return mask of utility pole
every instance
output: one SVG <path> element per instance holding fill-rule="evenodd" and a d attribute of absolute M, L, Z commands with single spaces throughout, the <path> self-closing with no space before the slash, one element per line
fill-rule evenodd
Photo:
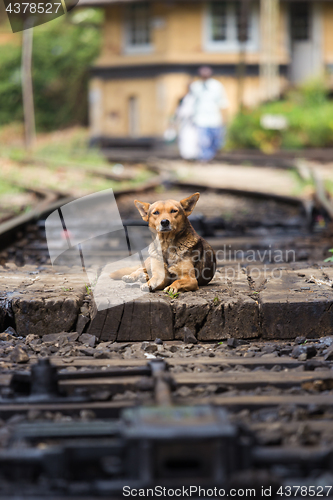
<path fill-rule="evenodd" d="M 261 0 L 260 5 L 260 20 L 261 42 L 260 80 L 261 90 L 261 96 L 263 101 L 273 100 L 278 97 L 280 92 L 279 85 L 278 43 L 279 0 Z"/>
<path fill-rule="evenodd" d="M 27 150 L 31 151 L 34 145 L 36 133 L 35 128 L 35 121 L 34 104 L 33 93 L 32 74 L 31 70 L 32 64 L 33 30 L 31 19 L 27 18 L 24 24 L 24 27 L 22 35 L 22 49 L 21 72 L 22 86 L 23 106 L 24 116 L 25 138 L 25 145 Z"/>
<path fill-rule="evenodd" d="M 239 6 L 238 31 L 237 35 L 239 43 L 239 56 L 237 70 L 237 77 L 238 81 L 237 96 L 238 111 L 242 110 L 244 102 L 243 103 L 244 95 L 244 85 L 246 74 L 246 44 L 248 37 L 248 29 L 249 7 L 249 0 L 240 0 Z"/>

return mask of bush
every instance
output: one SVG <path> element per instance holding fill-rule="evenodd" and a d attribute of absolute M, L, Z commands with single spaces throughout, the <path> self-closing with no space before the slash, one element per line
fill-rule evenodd
<path fill-rule="evenodd" d="M 285 100 L 265 104 L 254 110 L 245 110 L 234 118 L 228 131 L 228 148 L 256 148 L 268 153 L 272 152 L 280 148 L 285 149 L 296 149 L 310 147 L 326 147 L 333 146 L 333 102 L 328 100 L 326 87 L 323 82 L 316 80 L 307 83 L 298 89 L 290 92 Z M 263 114 L 273 114 L 284 115 L 290 124 L 286 130 L 266 130 L 260 125 L 260 120 Z"/>
<path fill-rule="evenodd" d="M 0 57 L 0 124 L 5 124 L 15 121 L 22 120 L 22 100 L 20 68 L 20 61 L 21 51 L 19 47 L 15 46 L 6 47 L 7 50 L 0 50 Z"/>
<path fill-rule="evenodd" d="M 87 9 L 86 11 L 74 10 L 72 14 L 61 17 L 34 29 L 33 52 L 33 78 L 36 124 L 37 130 L 51 130 L 75 124 L 83 124 L 87 122 L 87 88 L 89 73 L 89 67 L 98 54 L 100 46 L 100 28 L 101 17 L 95 9 Z M 6 46 L 6 50 L 0 50 L 0 68 L 1 72 L 0 87 L 0 125 L 23 119 L 21 79 L 20 69 L 21 61 L 21 48 L 16 46 Z"/>

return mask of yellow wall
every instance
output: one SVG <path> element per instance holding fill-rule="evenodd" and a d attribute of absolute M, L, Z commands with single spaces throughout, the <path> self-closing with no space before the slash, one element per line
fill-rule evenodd
<path fill-rule="evenodd" d="M 146 136 L 157 135 L 154 129 L 155 118 L 157 114 L 156 103 L 156 87 L 155 82 L 151 79 L 111 80 L 105 81 L 94 78 L 91 83 L 90 92 L 96 91 L 101 93 L 101 99 L 99 111 L 95 110 L 96 114 L 92 111 L 90 112 L 91 134 L 94 138 L 101 135 L 121 137 L 129 135 L 129 99 L 132 97 L 138 97 L 139 133 L 140 136 Z"/>
<path fill-rule="evenodd" d="M 322 5 L 323 13 L 322 20 L 323 18 L 323 48 L 324 62 L 327 64 L 333 64 L 333 3 L 326 3 Z"/>
<path fill-rule="evenodd" d="M 126 12 L 126 5 L 111 5 L 106 8 L 106 16 L 104 28 L 104 42 L 101 55 L 96 64 L 101 66 L 138 64 L 147 63 L 198 63 L 205 62 L 209 64 L 230 63 L 237 63 L 239 59 L 238 51 L 231 53 L 209 52 L 203 49 L 204 29 L 204 18 L 207 3 L 165 3 L 152 3 L 152 17 L 164 21 L 164 26 L 155 27 L 152 32 L 153 50 L 148 54 L 125 54 L 123 50 L 123 25 Z M 279 18 L 279 46 L 278 57 L 281 64 L 289 62 L 289 58 L 287 38 L 287 6 L 282 3 Z M 246 59 L 248 63 L 260 63 L 260 53 L 259 52 L 247 52 Z M 256 6 L 259 8 L 259 1 Z"/>
<path fill-rule="evenodd" d="M 204 62 L 213 64 L 226 63 L 237 63 L 239 56 L 238 51 L 231 53 L 208 52 L 203 49 L 203 39 L 205 3 L 153 3 L 152 8 L 153 19 L 163 20 L 164 25 L 153 28 L 152 34 L 153 50 L 147 54 L 125 54 L 123 48 L 123 27 L 126 10 L 126 5 L 111 5 L 106 8 L 106 17 L 104 29 L 104 42 L 101 55 L 96 64 L 100 66 L 140 64 L 145 63 L 199 63 Z M 247 53 L 247 62 L 252 63 L 258 63 L 260 59 L 259 51 Z M 284 41 L 279 52 L 280 63 L 284 63 L 287 58 Z M 281 41 L 285 38 L 285 25 L 283 14 L 280 15 Z"/>
<path fill-rule="evenodd" d="M 166 129 L 170 119 L 174 113 L 179 101 L 185 94 L 192 79 L 188 74 L 171 74 L 171 73 L 154 78 L 134 79 L 122 79 L 105 81 L 95 78 L 91 82 L 90 91 L 100 92 L 101 98 L 98 107 L 95 103 L 94 112 L 90 114 L 91 132 L 92 137 L 106 136 L 111 137 L 128 137 L 130 132 L 129 119 L 129 99 L 135 96 L 138 100 L 139 130 L 139 136 L 146 137 L 161 137 Z M 233 77 L 215 77 L 224 85 L 230 104 L 228 111 L 230 117 L 237 112 L 238 81 Z M 260 103 L 260 86 L 258 77 L 246 77 L 244 84 L 244 103 L 249 106 Z"/>

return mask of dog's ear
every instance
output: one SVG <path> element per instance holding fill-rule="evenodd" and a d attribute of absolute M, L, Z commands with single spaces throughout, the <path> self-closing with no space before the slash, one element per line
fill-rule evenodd
<path fill-rule="evenodd" d="M 134 200 L 134 203 L 139 212 L 141 216 L 144 221 L 148 221 L 148 213 L 150 205 L 150 204 L 145 202 L 141 202 L 137 200 Z"/>
<path fill-rule="evenodd" d="M 189 216 L 192 212 L 200 196 L 200 193 L 197 192 L 189 197 L 184 199 L 180 201 L 180 203 L 184 210 L 186 216 Z"/>

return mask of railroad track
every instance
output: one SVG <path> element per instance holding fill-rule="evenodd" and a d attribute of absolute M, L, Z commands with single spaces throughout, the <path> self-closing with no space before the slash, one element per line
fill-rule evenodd
<path fill-rule="evenodd" d="M 32 188 L 24 186 L 24 190 L 32 192 L 38 197 L 38 203 L 28 212 L 12 218 L 0 224 L 0 252 L 9 248 L 9 252 L 2 258 L 0 257 L 0 263 L 13 259 L 16 263 L 20 266 L 35 260 L 35 262 L 44 263 L 48 262 L 49 258 L 45 234 L 45 220 L 50 214 L 64 205 L 74 200 L 73 196 L 58 190 Z M 164 180 L 165 174 L 158 174 L 152 180 L 147 181 L 136 187 L 118 190 L 116 197 L 127 195 L 133 195 L 157 188 Z M 118 176 L 114 177 L 112 173 L 101 171 L 96 174 L 107 179 L 118 180 L 121 182 L 129 179 Z M 24 253 L 28 258 L 28 262 L 25 262 L 21 248 L 24 248 Z"/>
<path fill-rule="evenodd" d="M 24 231 L 27 226 L 50 213 L 62 204 L 66 203 L 72 198 L 67 195 L 55 190 L 43 189 L 24 187 L 25 191 L 34 193 L 38 199 L 38 203 L 29 211 L 14 217 L 0 224 L 0 251 L 7 247 L 15 241 L 18 232 Z"/>
<path fill-rule="evenodd" d="M 299 235 L 311 235 L 311 208 L 300 199 L 292 197 L 253 192 L 244 192 L 237 190 L 214 188 L 192 183 L 186 183 L 167 179 L 165 172 L 151 181 L 139 187 L 115 192 L 115 197 L 118 203 L 124 226 L 143 226 L 148 225 L 139 219 L 132 201 L 134 197 L 153 198 L 169 195 L 179 199 L 186 197 L 194 190 L 199 190 L 202 194 L 202 201 L 208 208 L 211 195 L 215 196 L 215 204 L 220 204 L 219 213 L 214 217 L 205 214 L 205 206 L 202 212 L 191 217 L 192 224 L 199 234 L 207 238 L 211 238 L 210 243 L 217 249 L 223 246 L 222 239 L 228 237 L 230 241 L 235 237 L 234 246 L 244 245 L 248 248 L 248 242 L 251 238 L 254 246 L 260 245 L 262 238 L 256 234 L 257 228 L 264 228 L 271 233 L 270 239 L 272 244 L 285 243 L 287 234 L 292 238 Z M 0 250 L 9 249 L 9 257 L 19 264 L 39 262 L 44 263 L 48 262 L 48 253 L 45 234 L 45 220 L 50 213 L 73 200 L 73 198 L 51 194 L 49 202 L 47 197 L 32 211 L 0 225 Z M 233 200 L 244 200 L 250 211 L 250 216 L 245 216 L 240 213 L 240 220 L 228 219 L 223 217 L 225 195 L 234 204 Z M 120 258 L 128 255 L 127 247 L 117 249 L 113 246 L 103 250 L 114 254 L 117 250 Z M 164 182 L 167 187 L 165 194 L 156 191 Z M 15 237 L 18 232 L 23 233 L 23 238 L 15 242 Z M 270 204 L 269 215 L 265 213 L 265 203 Z M 243 238 L 244 242 L 239 241 Z"/>
<path fill-rule="evenodd" d="M 294 196 L 286 196 L 258 191 L 243 189 L 223 188 L 187 181 L 178 181 L 168 161 L 150 157 L 146 167 L 156 174 L 154 178 L 136 187 L 116 191 L 115 196 L 120 207 L 121 215 L 125 225 L 144 225 L 143 221 L 138 221 L 138 215 L 129 197 L 150 195 L 154 199 L 161 193 L 156 193 L 164 186 L 165 190 L 174 192 L 174 196 L 186 197 L 191 190 L 199 190 L 208 200 L 211 195 L 226 197 L 237 200 L 246 200 L 247 204 L 244 211 L 251 211 L 248 217 L 243 217 L 240 222 L 220 216 L 214 217 L 205 214 L 205 208 L 201 214 L 193 216 L 191 221 L 197 231 L 206 238 L 212 237 L 211 243 L 217 250 L 221 244 L 221 238 L 237 238 L 236 246 L 243 245 L 239 238 L 244 237 L 251 240 L 255 247 L 260 246 L 261 237 L 256 236 L 257 228 L 265 228 L 269 232 L 272 246 L 283 243 L 287 234 L 297 237 L 297 232 L 300 237 L 311 237 L 315 223 L 315 217 L 320 213 L 327 223 L 333 215 L 333 210 L 318 175 L 314 176 L 317 188 L 314 202 Z M 4 250 L 11 246 L 10 251 L 1 261 L 7 258 L 15 261 L 19 265 L 23 265 L 27 255 L 26 263 L 33 263 L 34 259 L 38 262 L 44 263 L 48 262 L 48 254 L 44 229 L 46 217 L 55 210 L 74 199 L 64 193 L 48 190 L 35 190 L 41 201 L 32 211 L 10 220 L 0 225 L 0 250 Z M 115 180 L 124 181 L 128 177 L 99 170 L 96 175 Z M 272 205 L 266 217 L 262 216 L 257 217 L 255 203 L 263 213 L 265 202 Z M 297 165 L 288 158 L 288 163 L 284 168 L 297 169 Z M 22 240 L 13 245 L 18 232 L 25 234 Z M 131 206 L 122 213 L 122 205 Z M 221 207 L 219 212 L 228 211 L 228 207 Z M 121 249 L 121 255 L 125 255 L 127 249 Z M 278 217 L 273 215 L 274 211 L 278 213 Z M 26 235 L 31 242 L 27 244 Z M 44 165 L 47 160 L 40 160 Z M 281 213 L 279 207 L 284 207 Z M 214 204 L 218 203 L 216 197 Z"/>
<path fill-rule="evenodd" d="M 294 165 L 295 159 L 299 157 L 301 151 L 280 151 L 273 154 L 267 154 L 253 150 L 241 150 L 229 152 L 221 151 L 216 156 L 215 161 L 233 164 L 254 164 L 259 166 L 288 169 Z M 104 147 L 102 150 L 103 154 L 109 161 L 130 162 L 145 162 L 154 156 L 168 160 L 180 160 L 179 151 L 175 148 L 165 147 L 160 149 L 148 148 L 134 148 L 132 144 L 130 147 Z M 331 162 L 333 153 L 331 148 L 312 148 L 314 149 L 302 150 L 301 157 L 311 161 L 326 162 Z"/>
<path fill-rule="evenodd" d="M 333 363 L 321 356 L 303 361 L 289 357 L 291 346 L 283 346 L 276 357 L 243 357 L 226 355 L 219 344 L 211 344 L 199 355 L 191 356 L 191 349 L 185 346 L 186 357 L 158 353 L 158 346 L 146 359 L 114 359 L 108 354 L 100 360 L 90 356 L 81 357 L 51 356 L 48 363 L 40 354 L 30 358 L 30 370 L 4 364 L 0 378 L 0 444 L 0 498 L 72 498 L 123 497 L 122 489 L 125 484 L 135 489 L 163 485 L 168 488 L 193 485 L 209 488 L 231 489 L 254 488 L 256 497 L 263 497 L 262 488 L 271 488 L 271 498 L 289 498 L 288 487 L 300 485 L 303 489 L 293 490 L 293 498 L 311 498 L 313 490 L 319 496 L 333 497 L 333 492 L 329 488 L 333 475 Z M 299 218 L 268 225 L 266 229 L 273 232 L 279 244 L 286 239 L 286 232 L 315 240 L 311 232 L 308 207 L 301 199 L 255 192 L 228 190 L 179 182 L 162 169 L 152 181 L 136 188 L 116 193 L 117 201 L 127 207 L 134 195 L 155 196 L 162 183 L 182 197 L 190 190 L 202 190 L 204 195 L 229 195 L 287 206 Z M 35 223 L 32 241 L 39 234 L 39 243 L 21 244 L 21 253 L 47 256 L 44 228 L 46 216 L 71 199 L 53 193 L 43 199 L 34 212 L 0 228 L 5 247 L 12 242 L 18 230 L 23 231 Z M 192 221 L 197 230 L 206 236 L 209 232 L 215 249 L 234 234 L 238 246 L 242 235 L 246 247 L 262 222 L 249 221 L 253 235 L 223 220 L 211 220 L 204 215 Z M 117 248 L 119 259 L 128 252 L 127 248 Z M 131 220 L 131 208 L 127 217 L 128 226 L 138 222 Z M 110 248 L 104 248 L 103 258 L 110 253 Z M 168 349 L 184 349 L 165 344 Z M 260 235 L 253 243 L 258 246 Z M 126 345 L 116 347 L 126 351 Z"/>
<path fill-rule="evenodd" d="M 0 491 L 9 498 L 21 490 L 14 479 L 24 474 L 26 495 L 69 498 L 79 493 L 80 498 L 96 498 L 102 496 L 121 498 L 123 485 L 135 488 L 153 488 L 159 484 L 169 489 L 194 485 L 207 488 L 234 489 L 253 488 L 260 499 L 262 487 L 271 488 L 271 498 L 288 498 L 288 486 L 300 486 L 298 498 L 302 498 L 310 485 L 320 494 L 320 486 L 325 486 L 325 496 L 332 498 L 329 489 L 332 470 L 333 446 L 332 406 L 333 400 L 333 364 L 321 357 L 303 362 L 283 356 L 279 358 L 260 358 L 212 357 L 139 360 L 125 360 L 73 358 L 70 365 L 58 358 L 35 360 L 30 370 L 1 376 L 0 416 L 4 419 L 12 418 L 7 426 L 7 447 L 0 452 L 0 467 L 7 479 L 5 486 L 0 481 Z"/>

